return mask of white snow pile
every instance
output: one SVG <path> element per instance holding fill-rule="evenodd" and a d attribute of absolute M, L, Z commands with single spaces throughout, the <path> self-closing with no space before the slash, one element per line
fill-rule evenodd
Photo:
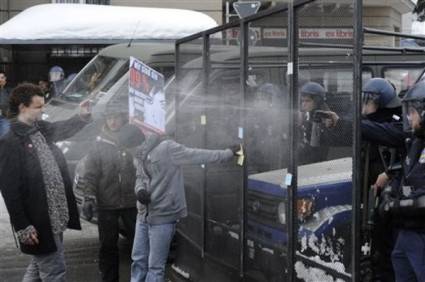
<path fill-rule="evenodd" d="M 331 276 L 327 274 L 326 273 L 325 271 L 318 268 L 310 267 L 306 267 L 302 262 L 298 261 L 295 264 L 295 270 L 297 274 L 297 278 L 307 282 L 343 282 L 343 280 L 337 278 L 335 279 Z"/>
<path fill-rule="evenodd" d="M 330 260 L 329 267 L 339 271 L 345 271 L 345 268 L 342 262 L 343 253 L 342 251 L 345 241 L 343 238 L 336 238 L 335 236 L 332 238 L 326 237 L 322 235 L 320 239 L 313 234 L 307 236 L 305 235 L 300 239 L 301 247 L 300 251 L 303 253 L 307 250 L 309 250 L 313 253 L 323 258 L 326 258 Z"/>
<path fill-rule="evenodd" d="M 309 260 L 312 261 L 343 274 L 346 274 L 344 265 L 342 262 L 342 248 L 345 243 L 343 238 L 337 238 L 333 233 L 333 238 L 329 238 L 322 235 L 320 239 L 318 239 L 315 234 L 305 235 L 300 238 L 300 251 L 296 254 Z M 308 267 L 298 260 L 295 265 L 295 270 L 298 278 L 308 282 L 339 282 L 343 280 L 335 278 L 328 274 L 324 270 L 314 267 Z M 323 258 L 326 258 L 329 262 L 324 261 Z M 306 252 L 310 254 L 308 255 L 302 254 Z"/>
<path fill-rule="evenodd" d="M 191 10 L 175 9 L 130 7 L 95 5 L 67 4 L 43 4 L 28 8 L 0 26 L 0 39 L 18 40 L 75 39 L 111 40 L 115 39 L 176 39 L 217 26 L 215 20 L 205 14 Z"/>

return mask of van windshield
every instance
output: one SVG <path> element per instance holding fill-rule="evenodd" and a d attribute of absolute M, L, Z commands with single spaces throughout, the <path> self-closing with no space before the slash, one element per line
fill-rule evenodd
<path fill-rule="evenodd" d="M 94 98 L 99 92 L 107 92 L 128 70 L 129 63 L 127 59 L 107 57 L 98 55 L 84 68 L 68 86 L 64 91 L 61 98 L 65 100 L 78 103 L 87 98 Z"/>

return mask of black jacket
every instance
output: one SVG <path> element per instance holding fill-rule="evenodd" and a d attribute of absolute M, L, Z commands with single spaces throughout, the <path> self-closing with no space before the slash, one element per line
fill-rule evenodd
<path fill-rule="evenodd" d="M 35 129 L 21 122 L 12 122 L 10 131 L 0 140 L 0 188 L 13 226 L 16 231 L 24 229 L 31 224 L 35 227 L 39 236 L 39 244 L 34 246 L 21 244 L 22 253 L 33 254 L 46 254 L 56 251 L 56 246 L 53 237 L 48 210 L 47 198 L 40 163 L 36 151 L 29 136 Z M 44 121 L 38 121 L 37 126 L 45 138 L 58 164 L 64 182 L 69 214 L 68 228 L 75 229 L 81 229 L 78 212 L 66 161 L 62 152 L 55 144 L 55 142 L 69 138 L 87 124 L 78 117 L 74 117 L 68 120 L 52 123 Z"/>
<path fill-rule="evenodd" d="M 86 157 L 84 171 L 82 177 L 81 184 L 85 192 L 85 196 L 95 196 L 97 201 L 97 207 L 100 209 L 119 209 L 136 207 L 135 187 L 136 173 L 136 169 L 133 163 L 133 157 L 129 150 L 122 146 L 116 141 L 111 138 L 104 131 L 103 134 L 97 138 L 95 145 Z"/>
<path fill-rule="evenodd" d="M 404 161 L 403 173 L 397 177 L 395 183 L 399 184 L 398 188 L 393 186 L 397 192 L 395 197 L 402 199 L 414 199 L 425 194 L 425 140 L 421 138 L 414 138 L 411 143 L 406 157 Z M 423 209 L 414 207 L 415 209 L 408 213 L 403 212 L 394 216 L 396 226 L 403 228 L 420 230 L 421 232 L 425 232 L 425 215 Z M 411 192 L 408 196 L 403 191 L 405 186 L 410 187 Z"/>
<path fill-rule="evenodd" d="M 421 138 L 415 137 L 408 133 L 402 131 L 402 123 L 378 123 L 368 122 L 361 125 L 367 129 L 369 139 L 377 143 L 402 148 L 405 144 L 405 139 L 411 137 L 412 141 L 410 142 L 408 151 L 403 165 L 401 174 L 396 174 L 391 184 L 393 191 L 393 197 L 398 199 L 415 198 L 425 194 L 425 141 Z M 422 210 L 418 210 L 417 215 L 411 215 L 399 214 L 395 215 L 393 219 L 396 226 L 402 228 L 416 229 L 425 232 L 425 222 Z M 409 186 L 412 191 L 411 195 L 404 195 L 403 190 L 403 186 Z"/>

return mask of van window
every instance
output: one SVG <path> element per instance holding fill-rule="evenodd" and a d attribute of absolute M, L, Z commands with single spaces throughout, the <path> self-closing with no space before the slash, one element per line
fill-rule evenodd
<path fill-rule="evenodd" d="M 328 93 L 353 92 L 353 73 L 352 69 L 348 68 L 332 68 L 334 69 L 326 68 L 310 68 L 308 69 L 300 69 L 299 76 L 301 83 L 308 81 L 314 81 L 320 84 L 325 88 Z M 367 81 L 368 79 L 372 78 L 372 72 L 369 70 L 363 70 L 362 74 L 362 78 L 363 82 Z"/>
<path fill-rule="evenodd" d="M 107 92 L 128 70 L 128 60 L 101 56 L 98 56 L 88 64 L 69 85 L 65 90 L 62 97 L 63 99 L 74 102 L 80 102 L 90 95 L 95 95 L 100 92 Z"/>
<path fill-rule="evenodd" d="M 384 78 L 385 78 L 392 82 L 396 88 L 397 92 L 398 93 L 399 93 L 406 90 L 414 84 L 419 76 L 423 70 L 422 68 L 409 68 L 403 67 L 405 68 L 385 68 L 384 71 Z"/>

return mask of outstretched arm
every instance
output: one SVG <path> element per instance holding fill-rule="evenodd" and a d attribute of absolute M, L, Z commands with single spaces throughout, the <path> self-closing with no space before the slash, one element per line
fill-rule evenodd
<path fill-rule="evenodd" d="M 381 145 L 392 147 L 403 147 L 405 144 L 405 139 L 411 136 L 403 130 L 402 123 L 381 123 L 375 122 L 368 120 L 362 120 L 361 123 L 361 127 L 362 137 L 366 140 L 376 144 Z"/>
<path fill-rule="evenodd" d="M 166 145 L 170 156 L 173 163 L 177 165 L 197 164 L 212 163 L 222 162 L 229 161 L 235 155 L 231 149 L 219 150 L 213 150 L 190 148 L 186 147 L 183 145 L 171 140 L 166 140 L 167 144 Z"/>
<path fill-rule="evenodd" d="M 69 119 L 52 123 L 44 121 L 40 121 L 39 124 L 41 130 L 45 137 L 49 139 L 52 142 L 56 142 L 64 140 L 69 138 L 73 136 L 90 122 L 91 122 L 90 101 L 85 99 L 79 106 L 79 114 L 74 116 Z"/>

